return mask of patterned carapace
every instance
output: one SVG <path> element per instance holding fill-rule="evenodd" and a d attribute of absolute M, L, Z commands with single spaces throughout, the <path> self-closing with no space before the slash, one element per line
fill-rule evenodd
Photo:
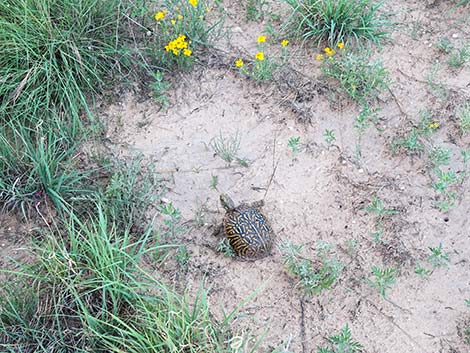
<path fill-rule="evenodd" d="M 231 246 L 237 254 L 243 258 L 249 258 L 254 259 L 263 257 L 269 254 L 273 244 L 274 234 L 265 216 L 256 208 L 245 204 L 235 207 L 232 201 L 225 195 L 221 195 L 221 201 L 227 212 L 223 221 L 223 225 L 225 234 L 229 240 Z"/>

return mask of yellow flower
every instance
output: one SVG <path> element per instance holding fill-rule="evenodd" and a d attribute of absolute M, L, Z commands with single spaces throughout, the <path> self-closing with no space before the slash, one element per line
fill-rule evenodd
<path fill-rule="evenodd" d="M 336 52 L 335 50 L 328 47 L 327 46 L 324 50 L 324 52 L 325 52 L 327 56 L 333 56 Z"/>
<path fill-rule="evenodd" d="M 281 42 L 281 46 L 284 47 L 285 47 L 289 44 L 289 40 L 285 39 Z"/>
<path fill-rule="evenodd" d="M 337 46 L 339 49 L 343 49 L 344 47 L 344 42 L 339 42 L 337 45 Z"/>
<path fill-rule="evenodd" d="M 244 63 L 242 59 L 240 58 L 235 61 L 235 65 L 236 67 L 240 67 L 244 66 Z"/>
<path fill-rule="evenodd" d="M 256 59 L 260 61 L 263 61 L 264 59 L 264 53 L 262 52 L 258 52 L 255 56 Z"/>
<path fill-rule="evenodd" d="M 172 19 L 171 22 L 172 25 L 175 25 L 176 24 L 176 20 Z"/>
<path fill-rule="evenodd" d="M 205 10 L 206 12 L 210 12 L 210 8 L 208 7 L 206 7 Z"/>
<path fill-rule="evenodd" d="M 183 15 L 179 14 L 178 13 L 177 18 L 178 20 L 182 20 L 183 19 Z"/>
<path fill-rule="evenodd" d="M 154 16 L 155 20 L 159 21 L 163 19 L 164 19 L 165 16 L 167 12 L 168 11 L 165 10 L 157 12 Z"/>
<path fill-rule="evenodd" d="M 430 123 L 429 126 L 430 129 L 436 129 L 438 128 L 440 124 L 437 122 L 432 122 L 434 123 Z"/>
<path fill-rule="evenodd" d="M 188 49 L 184 49 L 183 53 L 184 55 L 189 57 L 190 56 L 192 55 L 192 50 Z"/>
<path fill-rule="evenodd" d="M 263 43 L 266 42 L 266 36 L 262 35 L 258 36 L 257 42 L 259 43 Z"/>
<path fill-rule="evenodd" d="M 321 54 L 317 54 L 316 56 L 316 60 L 323 60 L 324 58 L 325 57 Z"/>
<path fill-rule="evenodd" d="M 198 4 L 198 0 L 188 0 L 190 4 L 194 7 L 196 7 Z"/>

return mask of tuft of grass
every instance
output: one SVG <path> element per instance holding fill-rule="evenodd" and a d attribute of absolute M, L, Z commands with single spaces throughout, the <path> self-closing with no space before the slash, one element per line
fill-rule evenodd
<path fill-rule="evenodd" d="M 69 207 L 73 198 L 80 194 L 84 196 L 90 193 L 88 179 L 90 172 L 77 169 L 78 141 L 72 144 L 66 137 L 61 137 L 58 132 L 50 128 L 38 126 L 35 130 L 15 123 L 11 122 L 0 128 L 0 148 L 2 152 L 0 156 L 0 203 L 3 209 L 21 209 L 25 218 L 30 210 L 42 204 L 50 204 L 62 211 Z"/>
<path fill-rule="evenodd" d="M 283 0 L 292 7 L 292 15 L 286 20 L 286 26 L 294 33 L 300 36 L 305 40 L 313 40 L 319 43 L 326 40 L 332 47 L 341 42 L 355 41 L 356 43 L 372 42 L 380 46 L 382 40 L 388 37 L 388 28 L 390 24 L 387 16 L 380 12 L 383 1 L 376 2 L 372 0 L 307 0 L 303 1 L 297 0 Z"/>
<path fill-rule="evenodd" d="M 350 52 L 346 52 L 339 55 L 329 57 L 322 63 L 322 72 L 326 77 L 338 80 L 342 90 L 351 98 L 362 105 L 366 105 L 376 100 L 383 91 L 388 88 L 389 80 L 389 75 L 387 71 L 380 60 L 374 61 L 370 61 L 370 53 L 364 52 L 357 54 Z"/>
<path fill-rule="evenodd" d="M 210 315 L 205 291 L 201 287 L 193 301 L 186 295 L 180 296 L 142 270 L 139 263 L 143 255 L 155 249 L 148 247 L 152 233 L 150 228 L 137 237 L 133 237 L 126 231 L 122 231 L 105 215 L 102 205 L 96 204 L 96 214 L 83 224 L 72 214 L 62 227 L 45 234 L 43 239 L 34 246 L 35 263 L 31 266 L 25 265 L 18 270 L 9 272 L 16 278 L 17 286 L 11 282 L 0 290 L 0 347 L 7 352 L 33 352 L 44 353 L 68 351 L 72 346 L 74 352 L 148 352 L 163 351 L 174 352 L 185 346 L 186 352 L 220 352 L 226 350 L 227 326 L 228 318 L 221 324 L 216 323 Z"/>
<path fill-rule="evenodd" d="M 34 126 L 41 122 L 50 120 L 52 116 L 67 122 L 72 135 L 77 135 L 81 126 L 80 117 L 82 111 L 90 114 L 87 103 L 87 95 L 110 82 L 104 79 L 119 73 L 128 63 L 128 54 L 124 47 L 123 23 L 131 3 L 120 0 L 84 0 L 79 2 L 72 0 L 5 0 L 0 2 L 0 47 L 2 51 L 0 58 L 0 76 L 3 82 L 0 86 L 0 122 L 20 120 Z"/>
<path fill-rule="evenodd" d="M 238 132 L 233 136 L 224 137 L 221 133 L 216 137 L 209 142 L 209 146 L 213 149 L 214 153 L 220 157 L 223 160 L 229 164 L 236 161 L 243 166 L 248 166 L 248 162 L 243 158 L 238 157 L 238 153 L 240 146 L 241 138 Z"/>

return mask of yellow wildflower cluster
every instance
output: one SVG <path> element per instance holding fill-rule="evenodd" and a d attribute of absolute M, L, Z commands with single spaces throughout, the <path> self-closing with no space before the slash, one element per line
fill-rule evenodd
<path fill-rule="evenodd" d="M 282 39 L 281 46 L 284 47 L 285 47 L 289 44 L 289 40 L 285 39 L 283 41 Z"/>
<path fill-rule="evenodd" d="M 266 36 L 262 35 L 258 36 L 257 42 L 259 43 L 263 43 L 266 42 Z"/>
<path fill-rule="evenodd" d="M 325 47 L 324 51 L 327 57 L 330 57 L 336 54 L 336 50 L 329 47 Z M 343 49 L 345 45 L 344 42 L 340 42 L 337 44 L 337 48 L 341 50 Z M 317 59 L 315 60 L 322 60 L 324 59 L 324 55 L 321 54 L 317 54 L 315 58 Z"/>
<path fill-rule="evenodd" d="M 188 57 L 192 55 L 192 51 L 188 48 L 188 42 L 186 42 L 186 37 L 185 35 L 181 35 L 176 38 L 176 39 L 171 41 L 164 47 L 167 52 L 171 51 L 175 56 L 179 55 L 181 50 L 183 50 L 183 55 L 188 56 Z"/>
<path fill-rule="evenodd" d="M 239 68 L 245 65 L 244 64 L 244 63 L 242 59 L 240 58 L 235 61 L 235 66 Z"/>
<path fill-rule="evenodd" d="M 158 12 L 154 15 L 154 17 L 156 21 L 160 21 L 160 20 L 164 19 L 164 18 L 168 11 L 167 10 L 163 10 Z"/>
<path fill-rule="evenodd" d="M 198 0 L 188 0 L 190 4 L 194 7 L 196 7 L 198 4 Z"/>
<path fill-rule="evenodd" d="M 432 130 L 437 129 L 439 127 L 439 123 L 437 122 L 433 122 L 429 124 L 429 128 Z"/>
<path fill-rule="evenodd" d="M 261 51 L 255 54 L 255 58 L 260 61 L 263 61 L 264 59 L 264 53 Z"/>
<path fill-rule="evenodd" d="M 328 47 L 327 46 L 324 50 L 324 51 L 328 57 L 333 56 L 336 52 L 335 50 Z"/>

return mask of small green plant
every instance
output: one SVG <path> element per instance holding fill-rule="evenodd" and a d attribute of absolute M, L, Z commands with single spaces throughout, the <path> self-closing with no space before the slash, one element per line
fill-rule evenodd
<path fill-rule="evenodd" d="M 470 45 L 466 45 L 459 49 L 455 49 L 450 52 L 449 57 L 447 62 L 450 67 L 455 69 L 459 69 L 463 67 L 466 63 L 470 61 Z"/>
<path fill-rule="evenodd" d="M 222 253 L 226 256 L 229 257 L 233 257 L 237 255 L 231 246 L 228 239 L 224 237 L 224 238 L 220 240 L 218 245 L 217 247 L 217 251 Z"/>
<path fill-rule="evenodd" d="M 372 268 L 372 279 L 368 279 L 366 280 L 372 288 L 376 288 L 384 299 L 386 296 L 386 292 L 396 281 L 396 268 L 386 268 L 382 269 L 374 265 Z"/>
<path fill-rule="evenodd" d="M 264 0 L 248 0 L 246 6 L 246 17 L 247 21 L 257 21 L 263 18 L 265 11 L 265 7 L 268 5 L 268 1 Z"/>
<path fill-rule="evenodd" d="M 466 133 L 470 132 L 470 102 L 466 102 L 458 108 L 456 114 L 459 125 L 462 132 L 462 133 Z"/>
<path fill-rule="evenodd" d="M 190 254 L 186 246 L 182 245 L 183 246 L 179 246 L 175 256 L 175 259 L 177 263 L 180 268 L 181 269 L 185 271 L 188 267 L 188 262 L 190 258 Z"/>
<path fill-rule="evenodd" d="M 355 120 L 354 127 L 357 132 L 356 153 L 356 157 L 360 159 L 362 152 L 362 139 L 365 132 L 368 127 L 372 124 L 378 124 L 378 112 L 380 108 L 370 108 L 369 104 L 365 104 L 362 108 Z"/>
<path fill-rule="evenodd" d="M 446 171 L 441 170 L 440 168 L 436 168 L 435 172 L 437 180 L 432 185 L 434 189 L 440 193 L 441 201 L 436 202 L 436 206 L 443 212 L 447 212 L 455 205 L 455 201 L 457 197 L 457 193 L 450 189 L 457 183 L 459 179 L 454 171 L 450 170 Z"/>
<path fill-rule="evenodd" d="M 450 150 L 440 146 L 436 146 L 431 149 L 428 153 L 428 157 L 430 161 L 432 167 L 434 168 L 438 167 L 442 165 L 448 165 L 450 161 L 451 155 Z"/>
<path fill-rule="evenodd" d="M 450 261 L 448 252 L 444 252 L 442 248 L 442 244 L 441 243 L 436 247 L 429 247 L 430 252 L 431 250 L 431 254 L 427 259 L 427 261 L 432 265 L 434 269 L 439 268 L 444 266 L 448 266 Z"/>
<path fill-rule="evenodd" d="M 413 40 L 417 40 L 422 36 L 423 32 L 423 24 L 419 21 L 414 21 L 413 20 L 411 29 L 410 31 L 410 35 Z"/>
<path fill-rule="evenodd" d="M 331 145 L 335 140 L 336 142 L 336 137 L 334 132 L 333 130 L 325 129 L 323 136 L 327 145 Z"/>
<path fill-rule="evenodd" d="M 382 200 L 376 195 L 375 195 L 371 202 L 365 209 L 367 211 L 376 215 L 377 219 L 375 221 L 374 228 L 371 234 L 375 242 L 384 244 L 386 243 L 383 239 L 384 230 L 383 223 L 385 217 L 393 215 L 397 213 L 397 211 L 393 209 L 385 208 Z"/>
<path fill-rule="evenodd" d="M 210 142 L 209 145 L 213 150 L 221 159 L 230 164 L 234 161 L 240 159 L 237 157 L 240 146 L 241 139 L 238 132 L 234 136 L 224 137 L 221 132 L 218 137 L 213 138 Z"/>
<path fill-rule="evenodd" d="M 423 267 L 418 263 L 419 264 L 416 264 L 414 272 L 422 279 L 427 279 L 431 275 L 432 271 L 427 269 Z"/>
<path fill-rule="evenodd" d="M 163 221 L 167 228 L 167 233 L 169 237 L 172 241 L 176 240 L 176 236 L 184 231 L 184 227 L 180 226 L 181 217 L 181 213 L 179 209 L 174 207 L 172 203 L 170 202 L 164 204 L 159 207 L 160 212 L 166 217 Z"/>
<path fill-rule="evenodd" d="M 333 78 L 339 81 L 341 89 L 351 98 L 364 106 L 375 101 L 383 91 L 388 88 L 389 80 L 389 75 L 387 71 L 380 60 L 370 61 L 370 54 L 365 51 L 357 54 L 340 49 L 339 53 L 335 55 L 333 49 L 327 48 L 325 49 L 327 57 L 323 61 L 321 68 L 324 75 L 328 78 Z"/>
<path fill-rule="evenodd" d="M 433 184 L 433 188 L 438 191 L 445 193 L 449 187 L 457 183 L 458 179 L 458 178 L 455 172 L 451 170 L 447 171 L 444 171 L 440 169 L 436 169 L 436 172 L 438 180 Z"/>
<path fill-rule="evenodd" d="M 307 0 L 303 1 L 295 0 L 283 0 L 292 7 L 292 15 L 287 18 L 284 26 L 289 30 L 305 39 L 314 40 L 319 43 L 325 40 L 333 47 L 339 42 L 354 41 L 360 43 L 371 41 L 379 45 L 383 39 L 387 37 L 387 29 L 389 22 L 386 15 L 379 11 L 382 2 L 377 3 L 371 0 Z"/>
<path fill-rule="evenodd" d="M 417 155 L 423 151 L 424 151 L 424 146 L 421 141 L 420 135 L 418 130 L 413 128 L 410 132 L 403 137 L 395 140 L 392 144 L 392 148 L 395 152 L 398 148 L 404 150 L 407 155 Z"/>
<path fill-rule="evenodd" d="M 328 340 L 331 344 L 331 348 L 325 347 L 321 347 L 317 348 L 317 353 L 358 353 L 363 352 L 363 346 L 359 342 L 352 340 L 352 334 L 348 325 L 346 324 L 337 335 L 329 335 Z"/>
<path fill-rule="evenodd" d="M 273 79 L 273 74 L 287 62 L 289 54 L 288 46 L 289 42 L 287 39 L 282 40 L 280 44 L 281 50 L 280 56 L 268 55 L 266 49 L 267 49 L 266 45 L 267 37 L 264 35 L 259 35 L 257 41 L 257 51 L 252 61 L 245 63 L 242 58 L 238 58 L 234 63 L 235 66 L 239 71 L 242 74 L 258 81 L 265 81 Z"/>
<path fill-rule="evenodd" d="M 436 47 L 443 52 L 447 54 L 450 53 L 453 48 L 453 46 L 450 41 L 447 37 L 441 37 L 436 44 Z"/>
<path fill-rule="evenodd" d="M 439 64 L 434 64 L 427 75 L 427 82 L 430 93 L 434 95 L 437 98 L 442 99 L 446 99 L 449 93 L 447 89 L 443 83 L 438 78 L 441 67 Z"/>
<path fill-rule="evenodd" d="M 427 137 L 436 132 L 440 125 L 437 121 L 433 120 L 433 115 L 431 111 L 425 109 L 421 109 L 419 112 L 420 122 L 417 131 L 420 137 L 421 136 Z"/>
<path fill-rule="evenodd" d="M 343 264 L 334 258 L 327 257 L 327 252 L 320 247 L 319 252 L 319 264 L 315 266 L 311 260 L 302 258 L 300 255 L 303 249 L 303 245 L 295 245 L 288 241 L 284 241 L 280 246 L 283 262 L 287 272 L 298 278 L 298 283 L 303 289 L 307 295 L 319 294 L 324 290 L 328 290 L 339 277 L 344 267 Z"/>
<path fill-rule="evenodd" d="M 300 150 L 300 138 L 299 136 L 297 137 L 293 137 L 289 138 L 288 143 L 288 147 L 290 147 L 293 153 L 294 152 L 299 152 Z"/>
<path fill-rule="evenodd" d="M 466 306 L 469 308 L 470 308 L 470 299 L 465 299 Z"/>
<path fill-rule="evenodd" d="M 381 200 L 376 194 L 370 203 L 365 209 L 367 211 L 375 214 L 380 218 L 382 218 L 386 216 L 393 215 L 397 213 L 397 211 L 393 209 L 385 207 L 382 200 Z"/>
<path fill-rule="evenodd" d="M 470 326 L 465 328 L 463 334 L 464 338 L 464 342 L 468 345 L 470 345 Z"/>
<path fill-rule="evenodd" d="M 470 149 L 464 150 L 463 149 L 459 152 L 461 152 L 462 160 L 464 164 L 468 164 L 466 163 L 470 162 Z"/>
<path fill-rule="evenodd" d="M 171 83 L 164 80 L 163 74 L 159 69 L 154 75 L 154 80 L 150 85 L 151 90 L 152 88 L 154 98 L 156 102 L 160 104 L 161 106 L 165 107 L 169 105 L 169 100 L 167 96 L 165 95 L 170 87 L 171 87 Z"/>
<path fill-rule="evenodd" d="M 295 157 L 300 151 L 301 150 L 300 145 L 300 138 L 298 135 L 297 137 L 293 137 L 289 138 L 288 142 L 288 146 L 291 150 L 293 159 L 295 159 Z"/>
<path fill-rule="evenodd" d="M 218 176 L 216 175 L 212 175 L 211 178 L 209 186 L 210 190 L 211 189 L 217 190 L 218 182 L 219 182 L 218 180 Z"/>

